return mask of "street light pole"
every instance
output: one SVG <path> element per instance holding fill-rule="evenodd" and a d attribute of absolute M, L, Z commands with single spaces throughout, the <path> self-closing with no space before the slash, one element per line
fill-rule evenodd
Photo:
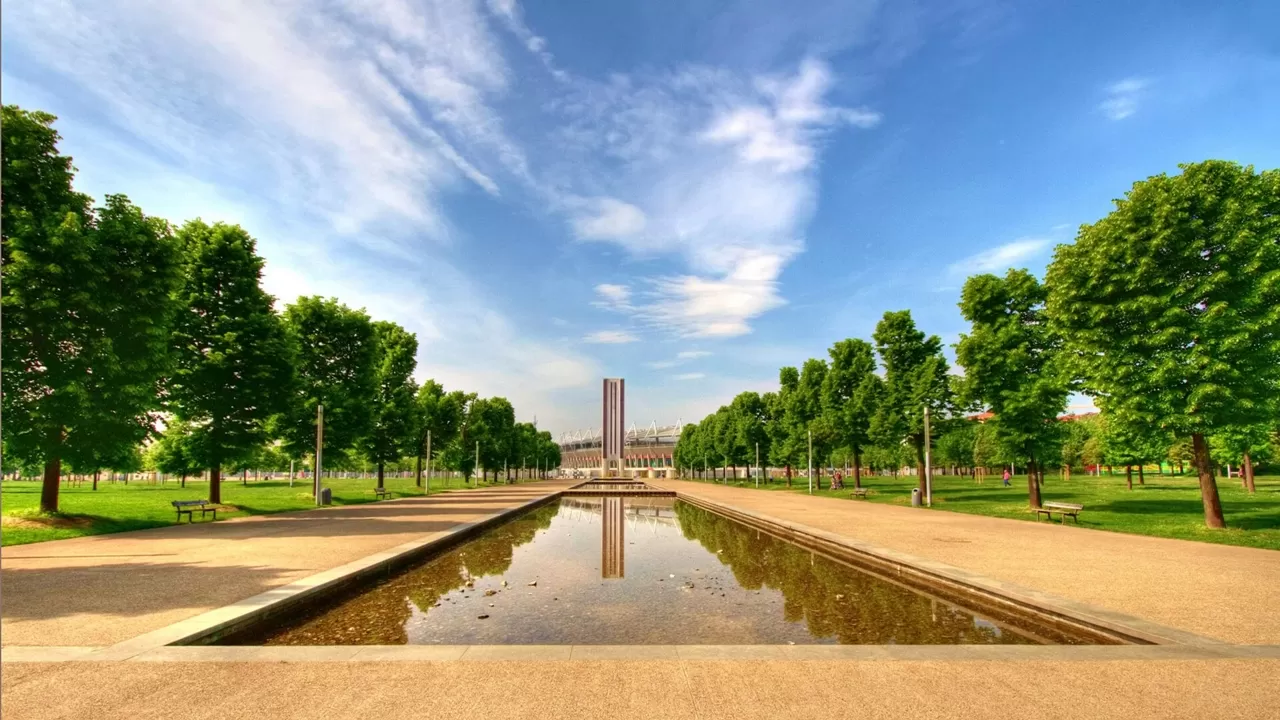
<path fill-rule="evenodd" d="M 813 468 L 812 457 L 812 432 L 811 429 L 808 433 L 807 471 L 809 488 L 809 494 L 813 494 L 813 479 L 812 472 Z"/>
<path fill-rule="evenodd" d="M 759 452 L 759 445 L 757 441 L 755 444 L 755 448 L 756 480 L 756 488 L 759 488 L 760 473 Z"/>
<path fill-rule="evenodd" d="M 477 440 L 475 444 L 475 467 L 478 472 L 480 467 L 479 452 L 479 441 Z M 478 480 L 477 483 L 478 486 Z"/>
<path fill-rule="evenodd" d="M 926 482 L 926 506 L 931 507 L 931 491 L 932 485 L 931 459 L 930 414 L 927 404 L 924 408 L 924 447 Z"/>
<path fill-rule="evenodd" d="M 323 436 L 323 405 L 317 405 L 317 427 L 316 436 L 314 493 L 316 505 L 321 505 L 321 484 L 322 462 Z"/>
<path fill-rule="evenodd" d="M 427 458 L 427 470 L 425 483 L 424 494 L 429 494 L 431 473 L 431 462 L 432 458 L 431 453 L 431 431 L 428 429 L 427 436 L 426 450 Z"/>

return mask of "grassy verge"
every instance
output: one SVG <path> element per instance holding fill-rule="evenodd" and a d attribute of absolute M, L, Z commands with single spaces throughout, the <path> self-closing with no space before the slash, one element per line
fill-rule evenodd
<path fill-rule="evenodd" d="M 1123 475 L 1094 477 L 1075 475 L 1068 481 L 1049 474 L 1042 489 L 1043 500 L 1084 504 L 1079 524 L 1083 527 L 1120 532 L 1280 550 L 1280 477 L 1259 477 L 1256 482 L 1257 492 L 1251 496 L 1242 489 L 1238 480 L 1220 478 L 1218 484 L 1228 527 L 1225 531 L 1205 528 L 1198 484 L 1194 477 L 1147 476 L 1145 485 L 1138 485 L 1135 473 L 1134 490 L 1128 490 Z M 1012 478 L 1012 487 L 1003 487 L 999 477 L 989 477 L 980 485 L 969 477 L 943 476 L 933 479 L 933 509 L 1031 521 L 1037 518 L 1028 508 L 1028 495 L 1025 476 Z M 869 502 L 908 506 L 917 480 L 913 477 L 872 476 L 863 478 L 863 486 L 870 488 Z M 852 480 L 847 478 L 845 491 L 819 490 L 815 494 L 851 499 Z M 805 478 L 794 478 L 790 492 L 808 492 Z M 785 482 L 762 485 L 761 490 L 788 492 Z M 738 486 L 754 488 L 754 482 L 738 481 Z"/>
<path fill-rule="evenodd" d="M 50 515 L 39 513 L 40 483 L 33 481 L 7 481 L 0 484 L 0 543 L 10 545 L 165 526 L 175 524 L 176 515 L 170 501 L 206 499 L 209 492 L 208 483 L 189 480 L 185 489 L 175 481 L 157 485 L 135 481 L 128 484 L 103 482 L 95 492 L 89 483 L 60 489 L 59 514 Z M 250 481 L 245 485 L 238 479 L 224 479 L 222 487 L 223 510 L 218 513 L 218 519 L 310 509 L 314 504 L 309 480 L 299 480 L 290 488 L 288 480 Z M 374 501 L 375 478 L 334 478 L 325 480 L 326 487 L 332 488 L 334 505 L 356 504 Z M 388 478 L 383 482 L 393 498 L 424 494 L 412 478 Z M 433 478 L 432 493 L 466 488 L 461 479 Z"/>

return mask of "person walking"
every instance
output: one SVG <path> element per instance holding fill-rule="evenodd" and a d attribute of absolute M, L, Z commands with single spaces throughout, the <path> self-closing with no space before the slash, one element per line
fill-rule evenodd
<path fill-rule="evenodd" d="M 1003 472 L 1003 483 L 1005 487 L 1011 486 L 1011 475 L 1009 469 L 1005 468 Z"/>

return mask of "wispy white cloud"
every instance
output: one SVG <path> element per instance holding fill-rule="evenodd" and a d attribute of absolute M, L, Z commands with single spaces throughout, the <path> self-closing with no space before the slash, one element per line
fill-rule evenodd
<path fill-rule="evenodd" d="M 948 272 L 955 277 L 965 277 L 976 274 L 987 273 L 1000 273 L 1035 257 L 1050 245 L 1051 240 L 1038 238 L 1023 238 L 975 254 L 949 265 Z"/>
<path fill-rule="evenodd" d="M 683 258 L 688 271 L 645 278 L 630 302 L 636 319 L 658 331 L 693 337 L 729 337 L 749 333 L 752 319 L 784 303 L 777 281 L 784 267 L 803 249 L 803 234 L 816 202 L 816 169 L 823 136 L 843 126 L 872 127 L 881 120 L 875 111 L 835 107 L 825 99 L 835 80 L 824 62 L 809 58 L 793 74 L 745 77 L 714 68 L 694 67 L 661 76 L 614 76 L 604 84 L 575 80 L 573 93 L 555 105 L 565 119 L 556 149 L 562 154 L 550 171 L 568 187 L 592 188 L 582 196 L 600 198 L 594 207 L 564 203 L 579 237 L 611 241 L 640 256 L 673 254 Z"/>
<path fill-rule="evenodd" d="M 1108 85 L 1104 90 L 1104 99 L 1099 103 L 1098 108 L 1106 117 L 1112 120 L 1122 120 L 1132 115 L 1137 111 L 1146 91 L 1150 84 L 1148 79 L 1136 77 L 1132 77 Z"/>
<path fill-rule="evenodd" d="M 645 214 L 636 206 L 611 198 L 597 198 L 585 203 L 584 212 L 573 219 L 572 223 L 575 234 L 581 239 L 592 240 L 621 240 L 642 232 L 646 224 Z"/>
<path fill-rule="evenodd" d="M 632 310 L 630 301 L 632 293 L 629 286 L 615 284 L 603 283 L 595 287 L 596 294 L 598 299 L 591 304 L 602 309 L 625 312 Z"/>
<path fill-rule="evenodd" d="M 491 195 L 534 184 L 525 150 L 510 136 L 495 106 L 508 94 L 513 78 L 488 10 L 479 0 L 296 0 L 282 4 L 237 0 L 125 0 L 107 5 L 86 0 L 52 0 L 5 4 L 6 102 L 10 96 L 9 75 L 24 81 L 33 68 L 51 102 L 71 108 L 93 107 L 96 125 L 116 134 L 114 148 L 105 135 L 75 149 L 82 182 L 90 192 L 127 192 L 145 208 L 179 223 L 195 215 L 245 222 L 267 260 L 263 283 L 286 304 L 301 294 L 320 293 L 408 327 L 422 338 L 419 377 L 436 377 L 448 386 L 510 397 L 522 416 L 538 413 L 543 422 L 569 422 L 563 397 L 589 385 L 601 373 L 594 360 L 563 344 L 539 341 L 492 308 L 491 299 L 431 244 L 465 241 L 445 210 L 448 196 L 472 185 Z M 61 113 L 64 135 L 79 120 L 75 111 Z M 491 337 L 510 338 L 495 347 Z"/>
<path fill-rule="evenodd" d="M 697 372 L 692 372 L 690 373 L 686 373 L 673 376 L 676 380 L 686 381 L 702 379 L 706 377 L 705 373 Z"/>
<path fill-rule="evenodd" d="M 695 350 L 678 352 L 675 358 L 666 360 L 656 361 L 646 363 L 648 367 L 655 369 L 666 369 L 678 366 L 701 358 L 708 357 L 712 355 L 711 351 Z"/>
<path fill-rule="evenodd" d="M 624 344 L 638 341 L 639 338 L 630 332 L 617 330 L 603 330 L 590 333 L 583 338 L 584 342 L 595 344 Z"/>

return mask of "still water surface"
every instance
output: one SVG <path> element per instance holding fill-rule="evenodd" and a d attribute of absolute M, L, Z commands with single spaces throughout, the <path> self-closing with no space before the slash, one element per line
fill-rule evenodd
<path fill-rule="evenodd" d="M 547 504 L 379 584 L 294 618 L 291 623 L 229 640 L 241 644 L 300 645 L 433 644 L 1025 644 L 1045 641 L 847 566 L 705 510 L 668 498 L 580 497 Z"/>

